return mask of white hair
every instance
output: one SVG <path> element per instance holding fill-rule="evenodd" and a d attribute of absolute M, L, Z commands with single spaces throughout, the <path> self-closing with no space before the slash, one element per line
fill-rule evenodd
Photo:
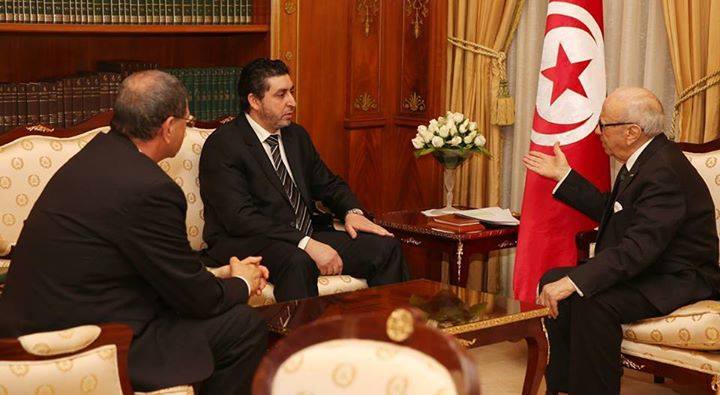
<path fill-rule="evenodd" d="M 633 90 L 631 95 L 627 98 L 625 108 L 627 119 L 637 124 L 649 138 L 662 134 L 665 129 L 665 118 L 662 104 L 652 92 L 644 89 Z"/>

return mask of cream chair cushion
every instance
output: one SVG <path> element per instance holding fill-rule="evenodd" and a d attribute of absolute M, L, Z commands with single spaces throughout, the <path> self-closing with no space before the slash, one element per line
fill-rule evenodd
<path fill-rule="evenodd" d="M 135 395 L 193 395 L 194 391 L 192 386 L 178 386 L 164 389 L 151 392 L 135 392 Z"/>
<path fill-rule="evenodd" d="M 320 276 L 318 279 L 318 290 L 320 296 L 353 291 L 368 288 L 366 279 L 359 279 L 346 275 L 335 275 L 333 276 Z M 248 302 L 249 305 L 254 307 L 273 304 L 277 302 L 274 296 L 274 285 L 269 282 L 263 290 L 262 295 L 253 295 Z"/>
<path fill-rule="evenodd" d="M 272 383 L 272 394 L 363 394 L 428 394 L 437 395 L 458 393 L 448 370 L 435 359 L 414 349 L 381 341 L 358 339 L 338 339 L 317 344 L 297 352 L 281 364 Z"/>
<path fill-rule="evenodd" d="M 711 374 L 715 375 L 720 374 L 720 355 L 716 352 L 690 350 L 664 346 L 634 342 L 626 339 L 622 341 L 621 349 L 622 353 L 654 361 Z"/>
<path fill-rule="evenodd" d="M 38 361 L 0 361 L 0 395 L 24 394 L 50 395 L 55 394 L 122 394 L 116 355 L 116 345 L 105 345 L 72 356 Z"/>
<path fill-rule="evenodd" d="M 648 319 L 623 326 L 624 339 L 642 343 L 662 345 L 679 348 L 698 350 L 720 350 L 720 301 L 705 300 L 690 305 L 684 306 L 665 316 Z"/>
<path fill-rule="evenodd" d="M 58 138 L 46 136 L 28 136 L 20 138 L 0 147 L 0 214 L 0 239 L 4 239 L 12 244 L 16 243 L 25 220 L 29 214 L 30 210 L 51 177 L 68 159 L 74 155 L 98 133 L 108 131 L 110 127 L 101 127 L 71 138 Z"/>

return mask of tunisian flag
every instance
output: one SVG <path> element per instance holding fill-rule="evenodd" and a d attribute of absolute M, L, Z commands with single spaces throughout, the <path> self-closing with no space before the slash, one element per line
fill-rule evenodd
<path fill-rule="evenodd" d="M 606 94 L 604 53 L 602 0 L 549 0 L 548 10 L 531 140 L 530 149 L 552 155 L 555 142 L 559 141 L 571 167 L 604 191 L 609 190 L 609 158 L 604 152 L 598 136 L 593 133 L 598 123 L 602 104 Z M 556 266 L 575 266 L 577 253 L 574 238 L 579 231 L 592 229 L 597 223 L 551 196 L 557 181 L 542 177 L 531 171 L 527 171 L 514 271 L 514 289 L 516 298 L 525 301 L 535 301 L 537 285 L 543 273 Z"/>

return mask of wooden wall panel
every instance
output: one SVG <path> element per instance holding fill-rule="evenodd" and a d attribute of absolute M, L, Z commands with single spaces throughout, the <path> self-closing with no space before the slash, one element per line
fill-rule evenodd
<path fill-rule="evenodd" d="M 298 107 L 297 121 L 308 130 L 323 160 L 336 173 L 346 178 L 348 166 L 348 137 L 343 128 L 346 108 L 348 58 L 347 54 L 348 30 L 348 18 L 346 1 L 328 0 L 284 0 L 297 1 L 299 13 L 298 70 L 297 69 L 299 91 L 297 91 Z"/>
<path fill-rule="evenodd" d="M 265 33 L 220 34 L 72 34 L 18 33 L 0 33 L 0 82 L 25 82 L 71 75 L 82 70 L 96 70 L 96 63 L 100 60 L 135 60 L 159 63 L 161 67 L 194 67 L 239 66 L 256 57 L 265 56 L 269 53 L 270 46 L 269 35 Z M 52 60 L 49 64 L 47 58 Z"/>

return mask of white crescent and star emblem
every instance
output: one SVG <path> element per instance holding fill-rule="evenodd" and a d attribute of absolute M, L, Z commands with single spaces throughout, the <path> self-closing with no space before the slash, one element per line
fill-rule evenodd
<path fill-rule="evenodd" d="M 548 4 L 548 13 L 536 102 L 536 109 L 531 138 L 532 143 L 544 146 L 553 146 L 558 140 L 562 146 L 581 141 L 594 131 L 599 120 L 599 116 L 606 93 L 605 82 L 604 45 L 602 31 L 597 22 L 587 10 L 574 4 L 558 1 Z"/>

